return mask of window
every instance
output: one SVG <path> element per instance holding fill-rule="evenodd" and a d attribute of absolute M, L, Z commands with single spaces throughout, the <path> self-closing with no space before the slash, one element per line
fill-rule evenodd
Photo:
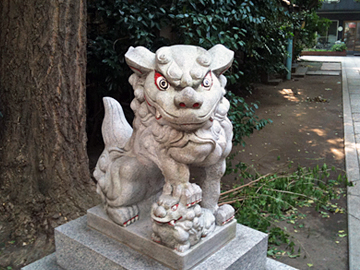
<path fill-rule="evenodd" d="M 352 51 L 360 51 L 360 21 L 345 21 L 344 37 L 344 41 L 347 46 L 347 50 Z"/>
<path fill-rule="evenodd" d="M 321 30 L 323 31 L 318 32 L 317 40 L 316 41 L 316 48 L 321 49 L 329 49 L 334 45 L 338 38 L 338 30 L 339 22 L 337 21 L 332 21 L 329 27 L 329 28 Z"/>

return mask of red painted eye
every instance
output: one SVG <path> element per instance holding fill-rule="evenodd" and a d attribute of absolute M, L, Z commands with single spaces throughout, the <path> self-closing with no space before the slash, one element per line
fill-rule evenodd
<path fill-rule="evenodd" d="M 171 207 L 172 211 L 176 211 L 179 205 L 180 204 L 176 204 Z"/>
<path fill-rule="evenodd" d="M 155 84 L 160 91 L 166 91 L 170 86 L 170 85 L 164 76 L 159 73 L 155 71 L 154 80 L 155 80 Z"/>
<path fill-rule="evenodd" d="M 210 90 L 210 89 L 213 83 L 211 72 L 209 71 L 205 77 L 204 78 L 202 82 L 202 88 L 203 86 L 206 90 Z"/>

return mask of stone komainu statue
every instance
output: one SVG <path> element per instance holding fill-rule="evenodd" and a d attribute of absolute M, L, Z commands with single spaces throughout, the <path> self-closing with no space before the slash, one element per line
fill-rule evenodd
<path fill-rule="evenodd" d="M 153 239 L 184 251 L 201 236 L 206 236 L 213 228 L 213 224 L 223 225 L 234 217 L 234 209 L 228 205 L 218 207 L 218 200 L 220 193 L 220 180 L 225 171 L 225 159 L 232 149 L 232 125 L 227 116 L 229 103 L 225 96 L 226 77 L 222 75 L 231 65 L 233 60 L 233 52 L 219 44 L 208 50 L 194 46 L 178 45 L 169 47 L 162 47 L 155 54 L 143 47 L 130 48 L 125 56 L 127 64 L 135 73 L 128 79 L 134 90 L 135 97 L 130 106 L 135 114 L 132 130 L 125 118 L 120 104 L 112 98 L 104 98 L 105 114 L 102 130 L 105 148 L 97 163 L 94 175 L 97 181 L 97 192 L 101 195 L 108 216 L 119 225 L 126 226 L 136 221 L 140 216 L 138 204 L 163 190 L 162 194 L 151 210 L 151 215 L 155 223 Z M 174 214 L 179 208 L 188 218 L 188 222 Z M 172 226 L 175 234 L 180 230 L 186 232 L 178 237 L 171 234 L 172 229 L 164 226 Z M 202 213 L 207 213 L 201 218 Z"/>

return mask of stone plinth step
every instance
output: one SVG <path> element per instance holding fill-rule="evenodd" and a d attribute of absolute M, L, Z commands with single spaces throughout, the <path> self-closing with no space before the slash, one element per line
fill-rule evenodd
<path fill-rule="evenodd" d="M 57 254 L 53 253 L 29 265 L 22 268 L 22 270 L 65 270 L 59 266 L 56 261 L 56 255 Z M 266 266 L 265 270 L 299 270 L 297 269 L 292 267 L 272 259 L 268 258 L 267 258 L 266 262 Z M 219 268 L 219 270 L 223 269 L 224 268 Z M 104 269 L 100 269 L 98 270 L 102 270 Z"/>
<path fill-rule="evenodd" d="M 108 219 L 100 206 L 88 210 L 88 215 L 74 220 L 55 229 L 55 236 L 56 252 L 23 268 L 25 270 L 43 269 L 60 270 L 92 270 L 143 269 L 228 269 L 251 270 L 255 269 L 272 270 L 294 270 L 296 269 L 266 257 L 267 249 L 267 235 L 242 225 L 232 222 L 224 226 L 217 228 L 218 232 L 202 239 L 200 243 L 192 248 L 187 252 L 181 253 L 151 241 L 149 234 L 151 233 L 151 221 L 145 217 L 126 228 L 120 227 Z M 130 241 L 125 244 L 119 241 Z M 96 227 L 96 229 L 90 228 L 90 226 Z M 106 232 L 106 235 L 99 231 Z M 236 230 L 236 234 L 232 235 Z"/>
<path fill-rule="evenodd" d="M 269 79 L 267 82 L 267 84 L 272 85 L 277 85 L 283 82 L 283 80 L 281 79 Z"/>
<path fill-rule="evenodd" d="M 293 74 L 292 72 L 292 77 L 305 77 L 305 76 L 307 73 L 308 67 L 300 66 L 299 65 L 296 69 L 296 70 Z"/>
<path fill-rule="evenodd" d="M 299 67 L 299 64 L 297 63 L 292 63 L 291 72 L 291 73 L 295 73 L 297 68 Z"/>
<path fill-rule="evenodd" d="M 310 75 L 314 75 L 331 76 L 338 76 L 340 75 L 340 71 L 332 71 L 322 70 L 318 70 L 316 71 L 309 71 L 305 74 Z"/>
<path fill-rule="evenodd" d="M 333 62 L 328 62 L 326 63 L 327 62 L 323 63 L 320 69 L 326 71 L 340 71 L 341 69 L 341 63 L 335 62 L 331 63 Z"/>
<path fill-rule="evenodd" d="M 265 269 L 266 262 L 267 240 L 267 235 L 241 225 L 237 224 L 237 231 L 236 238 L 231 241 L 225 246 L 221 248 L 205 260 L 200 262 L 194 266 L 189 266 L 186 261 L 184 267 L 169 267 L 123 244 L 88 227 L 86 217 L 82 217 L 78 219 L 61 226 L 55 230 L 57 263 L 63 268 L 68 270 L 131 269 L 219 269 L 239 269 L 247 270 L 260 269 Z M 175 254 L 177 252 L 163 246 L 163 250 L 167 249 Z M 154 246 L 162 246 L 154 242 Z M 160 252 L 159 256 L 162 257 Z"/>
<path fill-rule="evenodd" d="M 202 238 L 200 242 L 185 252 L 181 253 L 157 243 L 156 243 L 151 239 L 152 229 L 151 219 L 149 215 L 144 216 L 135 223 L 127 227 L 121 227 L 110 220 L 101 206 L 99 205 L 88 210 L 87 215 L 87 223 L 89 227 L 94 229 L 105 235 L 125 244 L 133 249 L 175 269 L 187 269 L 198 263 L 224 246 L 236 237 L 236 222 L 235 220 L 224 226 L 217 226 L 214 232 L 204 238 Z M 144 213 L 151 213 L 149 211 Z"/>
<path fill-rule="evenodd" d="M 87 215 L 87 223 L 89 227 L 94 229 L 105 235 L 125 244 L 133 249 L 175 269 L 188 269 L 223 247 L 236 236 L 236 221 L 232 221 L 224 226 L 217 226 L 214 232 L 202 239 L 198 244 L 186 251 L 181 253 L 169 248 L 154 242 L 151 238 L 152 230 L 152 225 L 150 216 L 144 216 L 139 220 L 133 224 L 125 228 L 118 225 L 108 218 L 101 206 L 97 206 L 88 210 Z M 151 213 L 149 211 L 145 213 Z"/>
<path fill-rule="evenodd" d="M 104 219 L 101 215 L 101 208 L 96 208 L 88 211 L 90 217 L 88 222 L 87 217 L 83 217 L 56 228 L 55 233 L 57 263 L 66 270 L 122 269 L 226 269 L 230 267 L 236 267 L 233 269 L 265 269 L 267 245 L 267 235 L 244 226 L 232 222 L 226 226 L 217 228 L 221 232 L 216 232 L 204 238 L 187 252 L 180 253 L 150 240 L 151 228 L 150 220 L 143 219 L 128 227 L 124 228 L 112 223 L 119 229 L 119 233 L 113 231 L 105 219 L 97 222 L 102 231 L 108 231 L 111 237 L 90 228 L 86 223 L 91 223 L 95 219 Z M 116 240 L 119 237 L 130 241 L 134 240 L 131 245 L 137 245 L 137 250 Z M 222 238 L 227 238 L 226 234 L 230 235 L 236 226 L 236 237 L 226 244 Z M 131 228 L 131 232 L 125 233 Z"/>

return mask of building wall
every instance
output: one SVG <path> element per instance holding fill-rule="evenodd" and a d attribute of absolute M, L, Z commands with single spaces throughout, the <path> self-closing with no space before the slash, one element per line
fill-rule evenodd
<path fill-rule="evenodd" d="M 337 12 L 344 11 L 342 12 L 348 11 L 352 11 L 356 10 L 360 11 L 360 3 L 353 0 L 340 0 L 337 4 L 336 2 L 328 3 L 324 2 L 319 10 L 319 12 L 326 12 L 333 11 Z"/>
<path fill-rule="evenodd" d="M 338 29 L 343 29 L 342 31 L 338 31 L 337 36 L 337 40 L 345 41 L 345 43 L 349 42 L 348 35 L 348 28 L 349 22 L 354 22 L 358 26 L 360 26 L 357 22 L 360 22 L 360 3 L 356 2 L 353 0 L 341 0 L 337 3 L 328 3 L 324 2 L 321 8 L 316 13 L 321 17 L 327 18 L 333 21 L 338 21 Z M 359 51 L 360 45 L 360 41 L 359 32 L 360 31 L 356 30 L 356 36 L 355 41 L 351 43 L 354 46 L 347 46 L 350 48 L 349 51 Z"/>

